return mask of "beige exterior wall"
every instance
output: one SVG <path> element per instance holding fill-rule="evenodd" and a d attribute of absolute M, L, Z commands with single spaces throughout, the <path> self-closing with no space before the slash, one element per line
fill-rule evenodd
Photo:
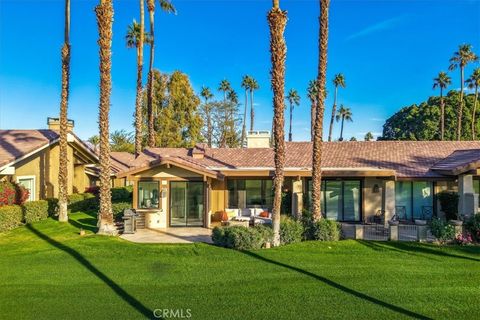
<path fill-rule="evenodd" d="M 212 215 L 212 219 L 216 221 L 220 220 L 219 213 L 226 209 L 226 205 L 227 205 L 226 201 L 227 197 L 226 184 L 225 180 L 223 181 L 216 180 L 212 180 L 211 186 L 210 203 L 210 210 Z"/>
<path fill-rule="evenodd" d="M 378 212 L 382 210 L 382 204 L 383 184 L 383 180 L 379 179 L 371 178 L 365 178 L 363 186 L 363 218 L 365 221 L 369 217 L 373 216 Z M 374 192 L 377 190 L 376 185 L 378 188 L 378 192 Z"/>

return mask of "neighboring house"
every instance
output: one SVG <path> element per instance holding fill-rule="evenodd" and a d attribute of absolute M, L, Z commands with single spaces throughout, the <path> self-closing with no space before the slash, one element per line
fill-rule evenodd
<path fill-rule="evenodd" d="M 0 180 L 7 180 L 20 183 L 31 191 L 29 200 L 37 200 L 54 197 L 58 197 L 59 155 L 59 119 L 49 118 L 48 123 L 49 129 L 39 130 L 0 130 Z M 87 187 L 94 185 L 98 179 L 95 168 L 98 163 L 98 156 L 73 133 L 73 121 L 69 121 L 68 146 L 68 190 L 69 194 L 76 192 L 84 192 Z"/>
<path fill-rule="evenodd" d="M 329 219 L 352 222 L 363 222 L 383 213 L 385 223 L 396 214 L 398 219 L 412 222 L 416 219 L 427 219 L 434 215 L 443 215 L 434 196 L 444 190 L 460 192 L 460 212 L 467 215 L 477 212 L 479 188 L 480 142 L 402 141 L 376 141 L 372 142 L 324 142 L 322 155 L 323 181 L 322 201 L 323 213 Z M 274 169 L 274 150 L 269 147 L 270 137 L 269 133 L 253 132 L 248 137 L 248 148 L 208 148 L 203 143 L 191 148 L 147 148 L 137 159 L 125 158 L 122 162 L 128 169 L 116 173 L 116 179 L 123 182 L 130 181 L 134 187 L 133 206 L 142 216 L 146 213 L 157 213 L 159 218 L 156 225 L 160 227 L 181 226 L 200 226 L 209 227 L 213 217 L 226 209 L 257 208 L 271 210 L 273 201 L 272 180 Z M 311 196 L 311 172 L 312 144 L 308 142 L 286 142 L 285 180 L 284 189 L 289 209 L 294 214 L 301 214 L 304 209 L 308 209 Z"/>

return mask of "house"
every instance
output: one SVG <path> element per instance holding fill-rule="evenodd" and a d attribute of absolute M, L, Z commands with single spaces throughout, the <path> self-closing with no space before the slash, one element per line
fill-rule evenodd
<path fill-rule="evenodd" d="M 324 215 L 329 219 L 357 223 L 368 221 L 375 217 L 382 216 L 385 223 L 395 215 L 398 219 L 412 222 L 416 219 L 424 219 L 443 214 L 435 195 L 443 191 L 457 191 L 460 196 L 459 212 L 469 216 L 478 210 L 480 154 L 480 142 L 464 141 L 460 142 L 444 141 L 376 141 L 372 142 L 324 142 L 322 160 L 322 203 Z M 212 221 L 218 217 L 218 213 L 228 209 L 237 209 L 241 210 L 257 208 L 257 212 L 271 210 L 273 201 L 272 180 L 274 169 L 274 152 L 270 145 L 270 134 L 263 132 L 251 132 L 248 137 L 248 148 L 209 148 L 201 143 L 192 148 L 147 148 L 137 159 L 125 158 L 122 163 L 128 168 L 115 174 L 117 180 L 134 185 L 133 205 L 142 217 L 146 214 L 156 214 L 156 227 L 193 226 L 209 227 Z M 297 215 L 308 208 L 311 196 L 311 170 L 312 142 L 286 142 L 285 181 L 284 185 L 285 201 L 284 210 Z"/>
<path fill-rule="evenodd" d="M 0 180 L 7 180 L 20 183 L 30 191 L 29 200 L 38 200 L 58 196 L 59 156 L 59 120 L 54 118 L 48 118 L 48 129 L 32 130 L 0 130 Z M 92 150 L 73 133 L 74 122 L 69 120 L 68 145 L 68 193 L 84 192 L 87 187 L 94 185 L 98 179 L 95 167 L 98 163 L 98 157 Z"/>

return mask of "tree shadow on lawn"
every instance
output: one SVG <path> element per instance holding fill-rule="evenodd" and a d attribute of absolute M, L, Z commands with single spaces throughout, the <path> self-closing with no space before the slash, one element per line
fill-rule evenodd
<path fill-rule="evenodd" d="M 472 261 L 480 262 L 480 259 L 472 257 L 451 253 L 440 250 L 443 248 L 451 248 L 457 250 L 462 247 L 452 246 L 438 247 L 438 249 L 431 248 L 429 245 L 423 244 L 403 242 L 397 242 L 387 241 L 380 243 L 375 243 L 375 246 L 389 250 L 411 254 L 419 254 L 419 253 L 431 255 L 439 257 L 445 257 L 454 258 Z M 369 241 L 359 241 L 359 243 L 369 246 L 370 245 L 365 244 Z M 471 252 L 464 250 L 461 251 L 473 254 L 475 252 Z M 473 249 L 470 251 L 474 251 Z"/>
<path fill-rule="evenodd" d="M 432 319 L 428 317 L 403 308 L 378 299 L 352 289 L 342 285 L 329 279 L 311 272 L 302 269 L 297 267 L 293 266 L 261 256 L 253 252 L 249 251 L 239 251 L 249 256 L 259 260 L 289 269 L 308 276 L 314 279 L 322 282 L 327 285 L 344 292 L 353 296 L 367 301 L 388 309 L 395 312 L 399 313 L 412 318 L 421 319 Z"/>
<path fill-rule="evenodd" d="M 41 239 L 45 241 L 59 250 L 63 251 L 71 256 L 81 264 L 89 271 L 111 288 L 117 295 L 144 316 L 149 319 L 154 319 L 153 310 L 151 310 L 134 297 L 127 292 L 111 279 L 101 271 L 93 265 L 84 257 L 80 253 L 73 249 L 49 237 L 43 233 L 33 227 L 32 225 L 28 224 L 26 227 L 33 233 Z"/>
<path fill-rule="evenodd" d="M 375 251 L 392 251 L 400 253 L 428 259 L 436 261 L 440 261 L 440 259 L 436 259 L 433 257 L 426 256 L 418 253 L 419 252 L 407 251 L 391 247 L 381 245 L 385 242 L 380 243 L 376 241 L 362 240 L 357 240 L 357 244 L 358 243 L 366 247 Z"/>

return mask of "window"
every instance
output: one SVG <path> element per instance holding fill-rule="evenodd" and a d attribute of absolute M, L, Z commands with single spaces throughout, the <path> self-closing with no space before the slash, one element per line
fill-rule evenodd
<path fill-rule="evenodd" d="M 395 212 L 399 220 L 431 219 L 433 215 L 433 183 L 426 181 L 397 181 L 395 187 L 395 204 L 396 208 Z"/>
<path fill-rule="evenodd" d="M 22 186 L 29 191 L 29 196 L 27 200 L 30 201 L 34 201 L 35 199 L 35 192 L 36 194 L 35 187 L 35 176 L 21 176 L 17 177 L 17 183 Z"/>
<path fill-rule="evenodd" d="M 273 205 L 273 184 L 272 180 L 252 179 L 245 180 L 241 179 L 232 179 L 227 181 L 228 197 L 228 208 L 247 208 L 262 207 L 270 209 Z"/>
<path fill-rule="evenodd" d="M 138 208 L 144 209 L 155 208 L 159 208 L 159 182 L 153 181 L 138 181 Z"/>
<path fill-rule="evenodd" d="M 322 191 L 321 195 L 322 203 L 322 210 L 324 215 L 327 219 L 341 221 L 360 221 L 361 213 L 361 181 L 357 180 L 326 180 L 322 182 Z M 311 204 L 312 179 L 307 182 L 307 206 Z"/>

